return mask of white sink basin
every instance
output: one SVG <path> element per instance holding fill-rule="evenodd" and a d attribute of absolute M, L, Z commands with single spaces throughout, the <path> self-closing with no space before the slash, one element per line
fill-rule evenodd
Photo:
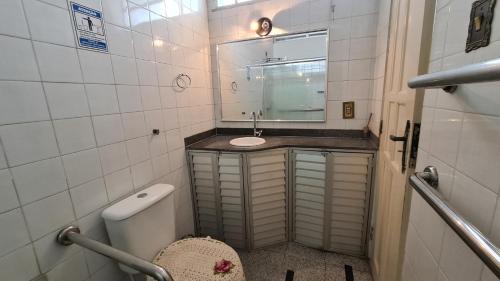
<path fill-rule="evenodd" d="M 266 142 L 265 139 L 258 137 L 243 137 L 239 138 L 236 138 L 231 140 L 230 143 L 232 145 L 242 147 L 251 147 L 261 145 L 265 143 Z"/>

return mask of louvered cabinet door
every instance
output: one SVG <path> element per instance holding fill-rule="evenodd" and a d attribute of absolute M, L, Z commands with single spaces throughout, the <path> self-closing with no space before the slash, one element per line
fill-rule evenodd
<path fill-rule="evenodd" d="M 251 248 L 258 248 L 278 243 L 287 241 L 287 180 L 287 150 L 271 150 L 263 152 L 247 154 L 248 185 L 247 192 L 248 211 L 250 230 L 250 238 Z"/>
<path fill-rule="evenodd" d="M 220 196 L 217 168 L 217 153 L 207 152 L 190 152 L 189 154 L 191 165 L 191 171 L 192 191 L 195 210 L 195 214 L 197 230 L 197 235 L 210 236 L 218 239 L 222 239 L 221 223 Z"/>
<path fill-rule="evenodd" d="M 237 154 L 223 153 L 219 155 L 219 182 L 221 198 L 222 225 L 223 229 L 224 241 L 231 246 L 240 249 L 246 248 L 246 234 L 245 211 L 244 204 L 243 183 L 242 160 L 242 154 Z"/>
<path fill-rule="evenodd" d="M 351 153 L 342 153 L 332 152 L 329 156 L 331 161 L 327 172 L 331 177 L 329 181 L 332 184 L 326 188 L 330 188 L 331 211 L 329 224 L 330 239 L 326 248 L 333 251 L 360 256 L 366 256 L 367 228 L 369 214 L 371 181 L 372 158 L 373 154 Z"/>
<path fill-rule="evenodd" d="M 326 171 L 327 153 L 323 152 L 306 151 L 294 150 L 291 155 L 293 164 L 292 165 L 293 173 L 292 177 L 293 223 L 293 240 L 298 243 L 315 248 L 323 248 L 324 232 L 325 205 L 326 181 Z"/>

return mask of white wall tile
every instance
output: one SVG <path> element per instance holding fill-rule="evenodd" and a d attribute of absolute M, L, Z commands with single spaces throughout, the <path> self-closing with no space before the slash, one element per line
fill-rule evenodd
<path fill-rule="evenodd" d="M 80 252 L 72 256 L 49 271 L 46 276 L 48 281 L 64 281 L 68 280 L 68 276 L 71 276 L 71 280 L 78 281 L 85 281 L 89 277 L 89 273 L 85 259 L 82 250 Z"/>
<path fill-rule="evenodd" d="M 160 91 L 161 103 L 163 108 L 174 108 L 177 106 L 176 97 L 175 93 L 171 87 L 160 87 Z"/>
<path fill-rule="evenodd" d="M 19 202 L 17 196 L 16 191 L 13 184 L 13 180 L 9 170 L 5 169 L 0 171 L 0 213 L 13 209 L 19 206 Z"/>
<path fill-rule="evenodd" d="M 115 80 L 117 84 L 133 85 L 137 85 L 139 84 L 137 68 L 136 64 L 136 60 L 134 58 L 130 58 L 112 55 L 111 57 L 114 71 Z"/>
<path fill-rule="evenodd" d="M 0 84 L 0 124 L 6 124 L 22 122 L 40 121 L 49 119 L 48 109 L 47 106 L 41 83 L 37 82 L 12 82 L 2 81 Z"/>
<path fill-rule="evenodd" d="M 89 103 L 90 109 L 92 115 L 101 115 L 108 114 L 119 113 L 119 108 L 118 103 L 115 86 L 113 85 L 91 84 L 84 85 L 85 86 Z"/>
<path fill-rule="evenodd" d="M 106 187 L 110 202 L 113 201 L 133 191 L 133 186 L 131 172 L 129 168 L 124 169 L 108 175 L 105 178 Z"/>
<path fill-rule="evenodd" d="M 143 186 L 149 182 L 154 178 L 153 171 L 152 163 L 149 160 L 132 166 L 132 176 L 135 189 Z"/>
<path fill-rule="evenodd" d="M 185 163 L 185 152 L 183 148 L 175 150 L 169 152 L 170 166 L 171 169 L 178 169 L 182 167 Z"/>
<path fill-rule="evenodd" d="M 150 61 L 154 60 L 154 52 L 152 38 L 146 35 L 140 33 L 134 32 L 132 32 L 132 34 L 134 45 L 135 54 L 136 58 L 146 60 L 150 60 Z"/>
<path fill-rule="evenodd" d="M 429 251 L 427 247 L 426 248 L 419 238 L 413 225 L 408 226 L 408 242 L 406 245 L 407 257 L 414 270 L 418 280 L 436 280 L 438 273 L 438 264 Z"/>
<path fill-rule="evenodd" d="M 91 279 L 91 281 L 118 281 L 123 280 L 124 273 L 120 269 L 117 264 L 113 263 L 112 263 L 105 266 L 94 274 Z"/>
<path fill-rule="evenodd" d="M 69 223 L 74 220 L 73 209 L 69 193 L 65 191 L 52 196 L 48 197 L 25 206 L 23 208 L 29 230 L 33 239 L 35 240 Z"/>
<path fill-rule="evenodd" d="M 0 4 L 0 23 L 9 22 L 8 31 L 0 26 L 0 39 L 0 80 L 0 84 L 22 84 L 13 99 L 0 98 L 0 214 L 11 212 L 20 205 L 11 174 L 12 170 L 18 179 L 25 174 L 18 188 L 27 191 L 27 195 L 22 195 L 24 206 L 25 223 L 33 241 L 19 258 L 15 256 L 22 248 L 0 258 L 0 277 L 8 276 L 10 280 L 63 280 L 70 273 L 78 280 L 121 280 L 125 275 L 107 259 L 94 255 L 83 255 L 79 246 L 63 247 L 56 244 L 55 236 L 60 228 L 71 223 L 77 223 L 85 233 L 107 243 L 105 229 L 100 213 L 109 200 L 118 200 L 136 188 L 141 188 L 168 176 L 179 186 L 183 185 L 186 166 L 183 157 L 182 137 L 214 127 L 209 76 L 209 38 L 205 2 L 196 0 L 200 9 L 168 20 L 161 17 L 162 12 L 172 16 L 176 13 L 171 7 L 167 10 L 162 1 L 143 6 L 143 15 L 147 15 L 148 23 L 134 20 L 136 32 L 129 30 L 129 14 L 126 0 L 83 1 L 89 6 L 96 7 L 102 2 L 110 54 L 91 52 L 74 48 L 74 38 L 67 1 L 63 0 L 13 0 Z M 178 105 L 170 84 L 175 73 L 189 72 L 193 78 L 192 87 Z M 27 182 L 43 171 L 25 169 L 58 160 L 58 177 L 38 176 L 45 188 L 33 189 Z M 170 117 L 169 129 L 179 128 L 175 155 L 170 158 L 166 141 L 164 120 Z M 192 214 L 180 209 L 179 222 L 182 232 L 192 232 Z M 10 264 L 18 259 L 27 270 L 11 278 Z M 130 140 L 128 144 L 133 162 L 140 161 L 131 168 L 125 140 Z M 163 132 L 158 136 L 151 136 L 152 128 L 158 128 Z M 30 22 L 33 41 L 21 39 L 30 38 L 26 16 Z M 178 51 L 172 60 L 171 52 L 175 47 Z M 171 160 L 177 170 L 170 173 Z M 180 120 L 177 107 L 183 107 Z M 42 15 L 51 14 L 50 18 L 43 20 Z M 162 108 L 170 109 L 169 113 L 163 114 Z M 161 90 L 161 96 L 158 85 L 169 87 Z M 174 34 L 169 34 L 168 30 L 179 30 Z M 42 87 L 33 82 L 42 80 Z M 17 82 L 8 80 L 20 80 L 29 82 Z M 149 23 L 152 14 L 153 26 Z M 140 92 L 138 84 L 144 86 Z M 7 159 L 11 168 L 7 169 Z M 68 193 L 66 183 L 71 188 Z M 38 275 L 38 267 L 43 275 Z"/>
<path fill-rule="evenodd" d="M 28 26 L 25 19 L 22 2 L 21 0 L 14 0 L 12 1 L 2 1 L 0 4 L 0 34 L 10 35 L 22 37 L 29 38 Z"/>
<path fill-rule="evenodd" d="M 496 201 L 496 194 L 456 171 L 455 175 L 454 184 L 450 202 L 455 209 L 459 212 L 476 227 L 484 233 L 488 233 L 491 225 L 495 209 Z"/>
<path fill-rule="evenodd" d="M 72 24 L 70 20 L 70 15 L 67 10 L 34 0 L 23 0 L 25 4 L 26 17 L 30 28 L 32 39 L 40 41 L 69 46 L 73 47 L 75 44 L 74 34 Z"/>
<path fill-rule="evenodd" d="M 352 17 L 351 22 L 351 37 L 354 38 L 373 36 L 376 36 L 377 20 L 378 19 L 377 14 L 371 14 L 369 15 L 368 15 Z"/>
<path fill-rule="evenodd" d="M 128 9 L 128 5 L 126 0 L 103 0 L 102 2 L 103 12 L 106 16 L 106 21 L 107 21 L 116 25 L 124 27 L 129 27 L 130 23 Z"/>
<path fill-rule="evenodd" d="M 86 83 L 96 83 L 113 84 L 114 82 L 113 70 L 112 68 L 110 55 L 93 51 L 79 50 L 78 53 L 83 73 L 83 78 Z"/>
<path fill-rule="evenodd" d="M 76 50 L 73 48 L 38 42 L 33 42 L 40 70 L 41 76 L 44 81 L 57 82 L 82 82 L 83 80 L 79 62 Z"/>
<path fill-rule="evenodd" d="M 89 116 L 90 113 L 84 86 L 80 84 L 60 83 L 44 83 L 44 86 L 52 118 L 57 119 L 70 118 L 74 117 Z"/>
<path fill-rule="evenodd" d="M 124 113 L 122 116 L 125 135 L 126 139 L 130 139 L 139 137 L 147 135 L 145 121 L 144 113 L 142 112 L 135 112 L 133 113 Z"/>
<path fill-rule="evenodd" d="M 117 85 L 117 94 L 119 102 L 120 111 L 123 113 L 129 112 L 142 111 L 142 104 L 140 91 L 138 86 Z"/>
<path fill-rule="evenodd" d="M 156 70 L 156 64 L 157 63 L 149 61 L 137 60 L 136 59 L 139 82 L 140 85 L 150 85 L 157 86 L 158 84 L 158 78 Z"/>
<path fill-rule="evenodd" d="M 43 273 L 47 272 L 61 262 L 65 260 L 79 251 L 81 251 L 81 247 L 74 245 L 63 247 L 57 243 L 56 238 L 59 231 L 55 231 L 34 242 L 35 251 L 37 259 L 38 260 L 41 272 Z"/>
<path fill-rule="evenodd" d="M 30 41 L 28 40 L 5 36 L 0 36 L 0 45 L 2 49 L 0 53 L 0 61 L 2 61 L 2 68 L 0 68 L 0 79 L 13 80 L 36 81 L 40 80 L 32 45 Z"/>
<path fill-rule="evenodd" d="M 142 105 L 144 110 L 148 110 L 161 109 L 161 101 L 159 93 L 159 89 L 158 87 L 150 86 L 141 86 L 140 89 L 142 101 Z"/>
<path fill-rule="evenodd" d="M 170 160 L 168 154 L 163 154 L 157 157 L 153 157 L 152 162 L 153 167 L 154 175 L 157 179 L 159 177 L 166 176 L 170 171 Z"/>
<path fill-rule="evenodd" d="M 149 150 L 149 143 L 147 137 L 139 137 L 141 138 L 132 139 L 127 141 L 126 143 L 130 164 L 133 165 L 146 160 L 150 157 Z"/>
<path fill-rule="evenodd" d="M 462 126 L 463 114 L 455 111 L 440 110 L 436 110 L 434 114 L 434 118 L 432 130 L 432 137 L 430 151 L 436 157 L 446 163 L 453 166 L 455 165 L 458 151 L 459 139 Z"/>
<path fill-rule="evenodd" d="M 500 186 L 500 173 L 499 175 L 500 165 L 498 159 L 500 159 L 500 145 L 497 140 L 500 139 L 500 119 L 498 118 L 469 114 L 465 114 L 462 132 L 460 136 L 460 145 L 457 163 L 457 169 L 471 177 L 476 181 L 485 186 L 498 195 Z"/>
<path fill-rule="evenodd" d="M 6 152 L 7 159 L 10 165 L 13 166 L 58 156 L 58 151 L 55 137 L 51 122 L 46 121 L 44 122 L 29 123 L 3 126 L 0 127 L 0 137 Z"/>
<path fill-rule="evenodd" d="M 114 115 L 109 115 L 99 116 L 93 117 L 93 122 L 95 134 L 98 146 L 119 142 L 124 139 L 124 129 L 123 131 L 121 116 L 118 114 Z"/>
<path fill-rule="evenodd" d="M 91 148 L 95 147 L 96 145 L 95 139 L 93 131 L 92 124 L 90 117 L 81 117 L 83 118 L 68 119 L 58 120 L 54 121 L 54 126 L 59 147 L 62 154 L 66 154 Z"/>
<path fill-rule="evenodd" d="M 109 50 L 111 54 L 116 55 L 124 56 L 129 58 L 134 56 L 134 52 L 131 34 L 129 30 L 115 25 L 106 24 L 106 29 L 109 46 Z"/>
<path fill-rule="evenodd" d="M 108 201 L 104 182 L 103 178 L 100 178 L 71 189 L 70 191 L 72 200 L 75 210 L 77 218 L 81 218 L 82 216 L 86 215 L 95 210 L 105 205 Z"/>
<path fill-rule="evenodd" d="M 410 219 L 416 233 L 418 233 L 420 239 L 423 244 L 422 248 L 426 248 L 432 254 L 434 261 L 438 261 L 440 257 L 440 253 L 445 229 L 445 222 L 439 216 L 423 199 L 417 192 L 412 195 L 412 212 Z M 414 260 L 416 258 L 409 258 Z M 411 240 L 413 239 L 407 238 Z"/>
<path fill-rule="evenodd" d="M 118 143 L 116 144 L 110 145 L 99 148 L 99 152 L 100 154 L 103 171 L 106 174 L 122 169 L 130 165 L 129 164 L 125 143 Z"/>
<path fill-rule="evenodd" d="M 21 209 L 18 208 L 8 212 L 0 214 L 0 237 L 3 239 L 0 239 L 0 256 L 3 256 L 8 253 L 12 251 L 29 243 L 30 239 L 22 214 Z"/>
<path fill-rule="evenodd" d="M 463 242 L 452 230 L 448 227 L 445 233 L 442 252 L 442 256 L 440 261 L 440 265 L 443 272 L 448 278 L 449 280 L 458 281 L 464 281 L 479 280 L 480 272 L 482 267 L 482 263 L 479 259 Z"/>
<path fill-rule="evenodd" d="M 349 72 L 348 76 L 349 80 L 355 80 L 370 79 L 373 75 L 373 71 L 374 61 L 370 59 L 366 59 L 368 60 L 355 60 L 349 61 Z"/>
<path fill-rule="evenodd" d="M 163 117 L 163 112 L 160 110 L 154 110 L 150 111 L 145 111 L 145 118 L 147 130 L 147 132 L 151 132 L 155 129 L 159 129 L 160 131 L 164 131 L 165 129 Z"/>
<path fill-rule="evenodd" d="M 152 33 L 150 21 L 149 11 L 141 7 L 131 3 L 129 3 L 129 9 L 131 28 L 134 31 L 143 33 L 151 35 Z"/>
<path fill-rule="evenodd" d="M 2 278 L 11 281 L 20 281 L 31 280 L 36 277 L 39 273 L 39 271 L 33 250 L 33 246 L 28 245 L 13 252 L 1 258 L 0 259 L 0 271 L 2 274 Z"/>
<path fill-rule="evenodd" d="M 73 187 L 94 179 L 102 175 L 99 155 L 97 149 L 92 149 L 63 156 L 63 160 L 64 166 L 68 180 L 69 186 Z"/>
<path fill-rule="evenodd" d="M 66 178 L 61 160 L 60 158 L 54 158 L 52 159 L 46 160 L 25 165 L 16 167 L 11 169 L 16 187 L 20 200 L 23 205 L 60 192 L 67 189 Z"/>

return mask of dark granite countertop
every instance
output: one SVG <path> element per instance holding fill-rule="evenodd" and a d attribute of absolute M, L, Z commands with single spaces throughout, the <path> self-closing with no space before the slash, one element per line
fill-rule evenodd
<path fill-rule="evenodd" d="M 247 136 L 249 135 L 216 135 L 204 139 L 192 144 L 188 145 L 186 149 L 195 150 L 222 151 L 231 152 L 247 152 L 289 147 L 306 148 L 337 149 L 375 151 L 378 149 L 377 145 L 372 139 L 366 138 L 344 137 L 322 137 L 300 136 L 262 136 L 266 141 L 266 143 L 258 146 L 250 147 L 239 147 L 231 145 L 229 141 L 234 138 Z"/>

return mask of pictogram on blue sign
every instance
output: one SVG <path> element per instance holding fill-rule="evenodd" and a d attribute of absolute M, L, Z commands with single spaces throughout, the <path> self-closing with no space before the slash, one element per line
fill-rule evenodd
<path fill-rule="evenodd" d="M 71 12 L 73 17 L 73 23 L 78 46 L 82 48 L 94 50 L 102 52 L 108 52 L 108 47 L 103 18 L 102 11 L 101 11 L 70 1 Z"/>

